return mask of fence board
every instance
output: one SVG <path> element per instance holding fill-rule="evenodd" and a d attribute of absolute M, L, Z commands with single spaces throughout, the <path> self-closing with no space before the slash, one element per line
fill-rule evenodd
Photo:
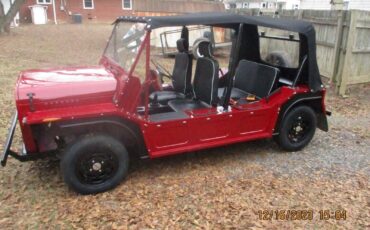
<path fill-rule="evenodd" d="M 343 68 L 347 70 L 343 72 L 342 80 L 339 93 L 344 95 L 346 92 L 347 85 L 354 84 L 370 82 L 370 19 L 370 12 L 366 11 L 359 11 L 355 10 L 351 12 L 351 28 L 349 33 L 348 46 L 345 59 L 346 60 L 345 65 Z"/>

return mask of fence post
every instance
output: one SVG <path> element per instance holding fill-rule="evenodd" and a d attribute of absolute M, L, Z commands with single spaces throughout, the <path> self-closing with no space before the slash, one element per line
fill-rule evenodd
<path fill-rule="evenodd" d="M 302 20 L 304 11 L 302 10 L 298 10 L 297 20 L 298 18 L 298 20 Z"/>
<path fill-rule="evenodd" d="M 340 10 L 338 15 L 337 22 L 336 37 L 334 55 L 334 61 L 333 74 L 330 80 L 330 81 L 334 83 L 335 86 L 337 86 L 339 82 L 338 77 L 339 69 L 339 65 L 341 53 L 342 46 L 344 34 L 344 28 L 343 30 L 345 17 L 344 13 L 346 13 L 342 10 Z"/>
<path fill-rule="evenodd" d="M 351 17 L 348 32 L 347 44 L 346 44 L 343 69 L 340 80 L 339 93 L 339 95 L 344 96 L 346 96 L 346 90 L 348 82 L 348 79 L 351 75 L 351 63 L 353 54 L 352 52 L 354 47 L 356 34 L 357 15 L 357 11 L 353 10 L 351 12 Z"/>

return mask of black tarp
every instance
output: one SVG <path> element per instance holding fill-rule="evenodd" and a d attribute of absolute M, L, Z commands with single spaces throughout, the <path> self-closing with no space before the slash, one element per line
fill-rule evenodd
<path fill-rule="evenodd" d="M 316 49 L 315 30 L 312 23 L 301 20 L 280 19 L 261 16 L 249 16 L 227 13 L 193 13 L 195 14 L 190 14 L 171 16 L 139 17 L 121 17 L 116 20 L 119 21 L 130 21 L 147 23 L 147 29 L 150 30 L 162 27 L 196 25 L 206 25 L 224 27 L 238 29 L 239 24 L 241 23 L 253 26 L 260 26 L 295 32 L 299 33 L 301 42 L 301 53 L 307 54 L 308 58 L 307 74 L 302 75 L 304 83 L 306 81 L 312 91 L 317 91 L 323 88 L 323 87 L 316 59 Z M 250 44 L 259 47 L 258 40 L 255 44 Z M 251 30 L 251 32 L 256 33 L 255 29 Z M 255 35 L 251 35 L 251 37 L 256 37 Z"/>

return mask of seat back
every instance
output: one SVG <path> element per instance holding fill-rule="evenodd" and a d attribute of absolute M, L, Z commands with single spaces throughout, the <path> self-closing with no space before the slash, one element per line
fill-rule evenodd
<path fill-rule="evenodd" d="M 254 95 L 260 98 L 264 98 L 270 94 L 272 90 L 274 85 L 276 84 L 276 80 L 279 73 L 279 69 L 274 67 L 250 61 L 245 60 L 241 60 L 238 65 L 235 76 L 234 81 L 234 87 L 242 90 L 246 92 Z"/>
<path fill-rule="evenodd" d="M 175 62 L 173 71 L 172 76 L 172 83 L 175 91 L 181 93 L 186 94 L 190 92 L 191 92 L 191 80 L 192 62 L 192 58 L 190 54 L 188 52 L 188 42 L 183 38 L 182 38 L 177 41 L 177 46 L 178 52 L 175 56 Z"/>
<path fill-rule="evenodd" d="M 197 60 L 193 84 L 194 98 L 198 100 L 202 101 L 210 105 L 215 105 L 218 101 L 218 83 L 219 79 L 218 75 L 219 65 L 217 61 L 213 59 L 212 52 L 212 45 L 209 41 L 204 41 L 199 44 L 199 52 L 203 57 L 198 58 Z"/>

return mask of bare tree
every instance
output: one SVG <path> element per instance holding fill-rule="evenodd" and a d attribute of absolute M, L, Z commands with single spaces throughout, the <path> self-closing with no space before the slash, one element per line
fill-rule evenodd
<path fill-rule="evenodd" d="M 1 0 L 0 1 L 0 22 L 2 18 L 5 17 L 5 13 L 3 4 L 2 4 Z M 1 30 L 0 32 L 1 34 Z"/>
<path fill-rule="evenodd" d="M 26 0 L 15 0 L 12 4 L 8 12 L 6 13 L 5 13 L 3 5 L 0 0 L 0 33 L 9 32 L 10 25 L 12 21 L 16 15 L 19 10 L 21 6 L 25 1 Z"/>

